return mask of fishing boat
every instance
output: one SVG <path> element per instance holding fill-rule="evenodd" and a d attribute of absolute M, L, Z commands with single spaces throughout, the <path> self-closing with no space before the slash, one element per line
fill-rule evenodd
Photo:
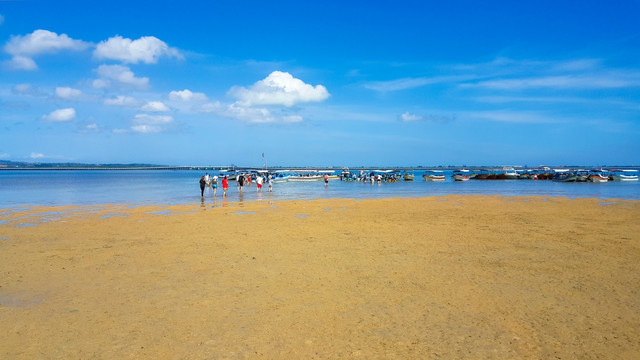
<path fill-rule="evenodd" d="M 446 178 L 442 171 L 434 170 L 429 170 L 431 171 L 426 171 L 423 175 L 424 180 L 427 181 L 444 181 L 447 179 Z"/>
<path fill-rule="evenodd" d="M 458 169 L 460 170 L 455 170 L 452 175 L 453 180 L 456 181 L 467 181 L 470 179 L 469 170 L 463 169 Z"/>
<path fill-rule="evenodd" d="M 273 182 L 276 183 L 284 183 L 288 181 L 290 179 L 291 175 L 289 170 L 277 170 L 273 176 Z"/>
<path fill-rule="evenodd" d="M 576 182 L 578 177 L 577 174 L 568 172 L 566 173 L 560 173 L 556 174 L 552 180 L 556 182 Z"/>
<path fill-rule="evenodd" d="M 503 170 L 504 179 L 518 179 L 519 177 L 519 173 L 513 168 L 509 168 L 505 167 Z"/>
<path fill-rule="evenodd" d="M 638 181 L 639 178 L 637 174 L 638 170 L 611 170 L 611 174 L 610 177 L 612 181 Z"/>
<path fill-rule="evenodd" d="M 403 180 L 406 181 L 413 181 L 415 177 L 415 175 L 411 172 L 405 172 L 403 175 Z"/>
<path fill-rule="evenodd" d="M 340 178 L 334 171 L 307 170 L 293 170 L 295 174 L 289 177 L 288 181 L 299 182 L 323 181 L 326 175 L 331 180 Z"/>
<path fill-rule="evenodd" d="M 589 181 L 595 183 L 603 183 L 608 182 L 609 178 L 609 176 L 605 171 L 601 170 L 596 170 L 598 171 L 592 171 L 588 177 Z"/>
<path fill-rule="evenodd" d="M 323 174 L 318 173 L 318 170 L 306 170 L 302 171 L 294 170 L 293 172 L 294 174 L 289 177 L 288 181 L 295 182 L 302 182 L 319 181 L 323 180 L 324 176 Z"/>

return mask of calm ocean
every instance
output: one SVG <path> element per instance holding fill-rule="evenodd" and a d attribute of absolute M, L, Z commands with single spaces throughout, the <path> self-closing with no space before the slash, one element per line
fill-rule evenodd
<path fill-rule="evenodd" d="M 198 181 L 205 171 L 98 170 L 62 171 L 58 170 L 0 170 L 0 208 L 12 208 L 20 206 L 43 205 L 150 204 L 187 204 L 201 201 Z M 421 171 L 416 173 L 416 181 L 378 184 L 343 182 L 333 179 L 325 189 L 324 182 L 291 182 L 274 185 L 274 193 L 268 193 L 266 187 L 262 193 L 257 193 L 255 185 L 246 188 L 242 194 L 238 192 L 235 182 L 231 182 L 227 201 L 281 200 L 328 198 L 374 198 L 461 195 L 475 194 L 482 195 L 537 195 L 609 199 L 615 198 L 634 200 L 640 200 L 640 182 L 576 183 L 559 183 L 546 180 L 501 180 L 454 182 L 451 178 L 451 171 L 445 171 L 447 182 L 423 182 Z M 205 192 L 205 202 L 213 202 L 212 191 L 208 188 Z M 219 188 L 217 200 L 222 201 L 222 192 Z"/>

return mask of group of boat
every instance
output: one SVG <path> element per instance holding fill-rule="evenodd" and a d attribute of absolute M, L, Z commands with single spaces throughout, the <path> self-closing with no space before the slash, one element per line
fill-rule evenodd
<path fill-rule="evenodd" d="M 454 171 L 452 176 L 455 181 L 466 181 L 471 179 L 480 180 L 521 180 L 525 179 L 532 180 L 550 180 L 558 182 L 587 182 L 602 183 L 610 181 L 638 181 L 638 170 L 622 169 L 613 169 L 609 170 L 599 169 L 590 170 L 578 169 L 553 169 L 546 167 L 538 169 L 516 170 L 512 168 L 504 168 L 500 170 L 493 170 L 479 169 L 472 171 L 463 169 Z"/>
<path fill-rule="evenodd" d="M 452 172 L 451 178 L 457 182 L 472 180 L 548 180 L 559 182 L 588 182 L 601 183 L 611 181 L 638 181 L 638 170 L 624 169 L 612 169 L 608 170 L 600 169 L 589 170 L 579 169 L 553 169 L 546 167 L 541 168 L 517 170 L 513 168 L 489 169 L 458 169 Z M 230 180 L 235 180 L 240 176 L 244 176 L 249 179 L 254 179 L 259 175 L 266 179 L 271 178 L 274 183 L 295 182 L 308 182 L 339 179 L 343 181 L 360 182 L 384 182 L 415 181 L 415 175 L 413 171 L 395 170 L 367 170 L 351 171 L 346 167 L 338 176 L 335 170 L 279 170 L 275 171 L 259 170 L 238 171 L 232 170 L 224 170 L 220 171 L 220 177 L 226 176 Z M 422 175 L 423 180 L 427 182 L 439 182 L 446 181 L 446 176 L 442 170 L 425 170 Z"/>

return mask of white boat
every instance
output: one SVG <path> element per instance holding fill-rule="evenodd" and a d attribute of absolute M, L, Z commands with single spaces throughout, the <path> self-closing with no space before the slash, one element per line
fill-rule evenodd
<path fill-rule="evenodd" d="M 444 181 L 447 179 L 446 178 L 442 171 L 434 170 L 428 170 L 430 171 L 426 171 L 423 175 L 424 180 L 427 181 Z"/>
<path fill-rule="evenodd" d="M 519 179 L 520 174 L 516 172 L 514 168 L 505 168 L 507 167 L 503 168 L 503 173 L 506 179 Z"/>
<path fill-rule="evenodd" d="M 638 170 L 623 170 L 613 171 L 612 169 L 611 179 L 614 181 L 637 181 L 639 180 L 638 173 L 637 175 Z"/>
<path fill-rule="evenodd" d="M 286 182 L 290 179 L 291 175 L 289 170 L 279 170 L 278 172 L 277 170 L 273 176 L 273 182 L 276 183 L 282 183 Z"/>
<path fill-rule="evenodd" d="M 323 181 L 325 176 L 326 174 L 330 180 L 337 179 L 340 177 L 333 171 L 326 171 L 312 170 L 296 171 L 292 171 L 296 174 L 289 177 L 288 181 L 300 182 L 319 181 Z"/>
<path fill-rule="evenodd" d="M 468 181 L 470 178 L 470 171 L 465 169 L 462 169 L 454 171 L 452 177 L 454 181 Z"/>
<path fill-rule="evenodd" d="M 599 171 L 595 171 L 591 173 L 588 177 L 588 181 L 595 183 L 603 183 L 608 182 L 609 178 L 608 174 L 601 170 Z"/>

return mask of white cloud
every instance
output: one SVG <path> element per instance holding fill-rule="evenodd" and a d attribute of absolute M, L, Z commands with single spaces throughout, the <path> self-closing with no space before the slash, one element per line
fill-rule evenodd
<path fill-rule="evenodd" d="M 78 98 L 82 96 L 82 92 L 79 90 L 68 87 L 56 87 L 56 96 L 62 99 L 73 99 Z"/>
<path fill-rule="evenodd" d="M 5 159 L 10 157 L 10 155 L 6 153 L 0 153 L 0 159 Z"/>
<path fill-rule="evenodd" d="M 71 108 L 66 108 L 62 109 L 59 109 L 52 112 L 48 115 L 44 115 L 42 118 L 44 120 L 56 122 L 64 122 L 71 121 L 75 118 L 76 114 L 75 109 Z"/>
<path fill-rule="evenodd" d="M 144 114 L 138 114 L 133 118 L 134 125 L 130 128 L 132 132 L 145 133 L 156 133 L 164 131 L 165 129 L 163 126 L 171 123 L 175 120 L 170 116 L 163 116 Z"/>
<path fill-rule="evenodd" d="M 153 36 L 146 36 L 133 40 L 119 36 L 115 36 L 99 43 L 96 48 L 93 55 L 98 59 L 104 59 L 117 60 L 126 63 L 137 63 L 141 62 L 149 64 L 157 63 L 158 59 L 163 56 L 182 58 L 182 56 L 177 49 L 169 47 L 166 43 Z"/>
<path fill-rule="evenodd" d="M 135 77 L 135 74 L 131 71 L 129 67 L 121 65 L 102 65 L 98 67 L 97 72 L 100 77 L 99 79 L 94 80 L 93 84 L 94 88 L 106 88 L 111 87 L 113 81 L 123 85 L 134 86 L 132 87 L 143 89 L 148 87 L 149 79 L 145 77 L 139 78 Z"/>
<path fill-rule="evenodd" d="M 158 126 L 148 125 L 141 124 L 143 125 L 135 125 L 131 127 L 131 130 L 135 132 L 144 133 L 155 133 L 160 132 L 164 129 Z"/>
<path fill-rule="evenodd" d="M 203 93 L 194 93 L 187 89 L 180 91 L 171 91 L 169 95 L 170 100 L 177 101 L 183 101 L 188 102 L 195 101 L 193 102 L 200 101 L 207 101 L 207 96 Z"/>
<path fill-rule="evenodd" d="M 104 102 L 105 105 L 115 106 L 119 106 L 136 107 L 140 105 L 140 102 L 136 99 L 132 97 L 119 95 L 117 97 L 109 99 L 105 99 Z"/>
<path fill-rule="evenodd" d="M 290 74 L 286 72 L 274 71 L 266 78 L 257 82 L 249 88 L 241 87 L 235 87 L 231 89 L 229 93 L 238 99 L 239 105 L 247 107 L 255 105 L 280 105 L 290 107 L 297 103 L 310 102 L 319 102 L 327 99 L 330 95 L 325 87 L 321 85 L 312 86 L 303 82 L 302 80 L 295 78 Z"/>
<path fill-rule="evenodd" d="M 62 50 L 85 50 L 90 44 L 79 40 L 75 40 L 64 34 L 59 35 L 53 32 L 47 30 L 37 29 L 33 33 L 22 36 L 19 35 L 11 37 L 4 47 L 5 52 L 13 56 L 8 64 L 15 69 L 28 70 L 36 70 L 37 66 L 32 58 L 37 55 L 55 53 Z"/>
<path fill-rule="evenodd" d="M 410 112 L 406 112 L 401 115 L 401 117 L 402 121 L 407 122 L 417 121 L 422 120 L 422 116 L 420 116 L 413 114 L 408 113 Z"/>
<path fill-rule="evenodd" d="M 29 71 L 38 69 L 38 67 L 34 60 L 28 57 L 20 56 L 15 56 L 11 58 L 13 59 L 7 61 L 6 63 L 8 67 L 17 70 L 25 70 Z"/>
<path fill-rule="evenodd" d="M 170 116 L 153 115 L 145 114 L 137 114 L 133 120 L 134 125 L 130 129 L 131 131 L 141 133 L 154 133 L 161 132 L 165 130 L 164 126 L 170 124 L 175 120 Z"/>
<path fill-rule="evenodd" d="M 30 154 L 30 158 L 34 159 L 38 159 L 46 157 L 41 153 L 37 153 L 33 152 Z"/>
<path fill-rule="evenodd" d="M 134 118 L 134 122 L 139 123 L 137 124 L 152 125 L 167 124 L 174 121 L 171 116 L 167 116 L 143 114 L 137 114 Z"/>
<path fill-rule="evenodd" d="M 39 90 L 35 88 L 30 84 L 22 83 L 24 84 L 18 84 L 14 86 L 13 91 L 14 93 L 22 95 L 37 95 L 39 94 Z"/>
<path fill-rule="evenodd" d="M 599 89 L 614 88 L 635 87 L 640 86 L 640 77 L 636 74 L 627 74 L 627 76 L 619 76 L 615 75 L 611 76 L 601 75 L 577 75 L 549 76 L 533 78 L 525 78 L 503 79 L 483 81 L 473 84 L 465 84 L 464 87 L 477 87 L 502 90 L 517 90 L 535 88 L 579 89 Z"/>
<path fill-rule="evenodd" d="M 388 92 L 404 90 L 435 84 L 448 83 L 453 83 L 474 78 L 476 77 L 472 75 L 458 75 L 454 76 L 423 77 L 413 78 L 405 78 L 386 81 L 379 81 L 366 83 L 364 86 L 365 88 L 381 92 Z"/>
<path fill-rule="evenodd" d="M 559 118 L 555 118 L 532 112 L 506 111 L 478 111 L 476 112 L 468 112 L 467 114 L 469 117 L 498 122 L 513 123 L 531 123 L 535 124 L 554 123 L 563 123 L 567 120 Z"/>
<path fill-rule="evenodd" d="M 242 121 L 248 123 L 295 123 L 303 121 L 303 117 L 298 115 L 281 115 L 283 116 L 274 115 L 269 109 L 243 106 L 237 103 L 225 105 L 218 102 L 203 104 L 199 109 L 200 112 L 213 113 L 226 117 Z"/>
<path fill-rule="evenodd" d="M 162 102 L 156 101 L 150 101 L 141 107 L 143 111 L 154 112 L 166 112 L 170 111 L 169 107 Z"/>

